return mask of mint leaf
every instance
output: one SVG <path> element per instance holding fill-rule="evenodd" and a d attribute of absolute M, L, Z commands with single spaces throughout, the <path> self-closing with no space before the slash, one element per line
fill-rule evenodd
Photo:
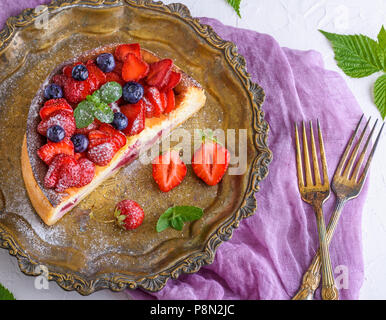
<path fill-rule="evenodd" d="M 240 7 L 241 1 L 241 0 L 226 0 L 233 8 L 236 12 L 241 19 Z"/>
<path fill-rule="evenodd" d="M 108 104 L 112 103 L 118 100 L 122 97 L 122 87 L 119 83 L 115 82 L 108 82 L 101 87 L 99 91 L 100 93 L 100 100 Z"/>
<path fill-rule="evenodd" d="M 381 114 L 383 119 L 385 119 L 386 113 L 386 74 L 384 74 L 376 80 L 374 87 L 374 99 L 375 103 Z"/>
<path fill-rule="evenodd" d="M 0 284 L 0 300 L 16 300 L 12 293 L 6 288 Z"/>
<path fill-rule="evenodd" d="M 98 103 L 94 105 L 95 107 L 94 112 L 94 116 L 100 121 L 104 123 L 111 123 L 114 119 L 114 113 L 108 104 L 101 102 L 103 103 Z"/>
<path fill-rule="evenodd" d="M 80 102 L 77 107 L 74 111 L 74 116 L 77 128 L 84 128 L 88 126 L 93 122 L 95 117 L 94 116 L 95 108 L 93 103 L 87 100 L 83 100 L 85 101 Z"/>
<path fill-rule="evenodd" d="M 335 54 L 335 58 L 340 68 L 350 77 L 359 78 L 371 75 L 372 74 L 383 69 L 384 64 L 381 60 L 380 55 L 382 54 L 380 45 L 375 41 L 368 37 L 363 35 L 340 35 L 319 30 L 332 44 Z"/>
<path fill-rule="evenodd" d="M 168 227 L 172 227 L 177 230 L 181 231 L 185 222 L 194 221 L 200 219 L 203 215 L 203 209 L 197 207 L 191 206 L 176 206 L 167 209 L 160 217 L 157 223 L 156 228 L 156 232 L 161 232 L 168 228 Z"/>

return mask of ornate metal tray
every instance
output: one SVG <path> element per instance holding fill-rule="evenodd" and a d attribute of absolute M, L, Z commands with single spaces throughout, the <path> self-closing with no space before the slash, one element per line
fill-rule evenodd
<path fill-rule="evenodd" d="M 64 1 L 54 1 L 43 10 L 27 9 L 18 16 L 9 18 L 0 35 L 0 246 L 17 258 L 21 271 L 28 275 L 39 275 L 42 271 L 41 264 L 48 269 L 48 278 L 67 290 L 75 290 L 84 296 L 106 287 L 116 291 L 139 288 L 154 291 L 162 289 L 170 277 L 175 279 L 182 273 L 195 273 L 202 266 L 214 262 L 216 248 L 224 241 L 229 240 L 242 219 L 254 214 L 256 209 L 255 192 L 259 190 L 259 182 L 266 177 L 272 155 L 267 145 L 268 126 L 261 108 L 264 98 L 263 90 L 256 84 L 251 82 L 244 58 L 238 54 L 235 45 L 220 38 L 209 26 L 200 24 L 199 19 L 193 19 L 185 6 L 180 4 L 165 5 L 148 0 Z M 151 165 L 143 165 L 138 161 L 121 170 L 119 174 L 107 181 L 57 224 L 47 228 L 34 211 L 25 190 L 21 173 L 20 154 L 29 105 L 40 85 L 55 66 L 82 52 L 110 43 L 137 42 L 162 57 L 170 57 L 189 74 L 199 81 L 206 91 L 208 100 L 203 110 L 182 126 L 190 130 L 197 128 L 247 129 L 247 172 L 240 176 L 227 175 L 217 187 L 209 187 L 198 181 L 190 171 L 182 185 L 167 194 L 161 194 L 151 179 Z M 90 208 L 101 216 L 110 217 L 113 204 L 125 198 L 136 200 L 143 206 L 146 214 L 144 225 L 132 232 L 119 231 L 115 226 L 102 224 L 88 218 Z M 181 233 L 171 229 L 157 234 L 154 228 L 159 215 L 172 205 L 195 205 L 204 208 L 204 218 L 186 225 Z"/>

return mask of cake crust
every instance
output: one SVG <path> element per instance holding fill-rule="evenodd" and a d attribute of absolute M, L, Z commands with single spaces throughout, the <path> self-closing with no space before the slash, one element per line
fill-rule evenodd
<path fill-rule="evenodd" d="M 109 176 L 121 167 L 131 162 L 137 157 L 139 152 L 147 149 L 162 137 L 200 110 L 205 103 L 206 99 L 204 91 L 198 83 L 175 65 L 173 70 L 182 73 L 182 80 L 175 89 L 177 107 L 170 114 L 155 118 L 146 119 L 145 129 L 139 135 L 127 137 L 127 144 L 118 151 L 108 166 L 104 167 L 96 166 L 96 173 L 94 179 L 90 184 L 80 188 L 69 188 L 63 193 L 58 193 L 53 190 L 44 188 L 44 177 L 47 171 L 47 167 L 37 154 L 37 150 L 44 144 L 44 137 L 40 136 L 36 129 L 40 120 L 39 111 L 45 100 L 43 90 L 53 77 L 61 71 L 65 65 L 71 64 L 77 61 L 85 61 L 94 58 L 100 54 L 106 52 L 113 53 L 118 44 L 99 48 L 85 53 L 60 65 L 53 71 L 40 88 L 31 105 L 28 117 L 26 134 L 23 141 L 21 157 L 23 177 L 27 191 L 33 206 L 46 225 L 54 225 L 64 214 L 70 210 Z M 151 63 L 161 60 L 156 55 L 142 48 L 142 56 L 145 62 Z"/>

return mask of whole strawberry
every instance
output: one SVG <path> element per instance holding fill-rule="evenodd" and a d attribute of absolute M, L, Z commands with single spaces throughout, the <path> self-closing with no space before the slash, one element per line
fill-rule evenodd
<path fill-rule="evenodd" d="M 130 200 L 124 200 L 117 204 L 114 214 L 118 226 L 126 230 L 132 230 L 138 228 L 142 223 L 144 219 L 144 212 L 140 205 L 134 201 Z"/>

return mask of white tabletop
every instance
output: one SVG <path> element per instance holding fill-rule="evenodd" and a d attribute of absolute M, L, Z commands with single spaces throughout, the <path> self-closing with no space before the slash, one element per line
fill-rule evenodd
<path fill-rule="evenodd" d="M 245 28 L 272 35 L 282 46 L 304 50 L 314 49 L 322 53 L 326 68 L 337 71 L 344 77 L 366 115 L 382 120 L 373 102 L 372 87 L 379 73 L 364 79 L 352 79 L 344 75 L 342 71 L 337 67 L 330 44 L 325 39 L 317 30 L 321 29 L 332 32 L 353 34 L 362 33 L 375 38 L 386 19 L 386 1 L 380 0 L 243 0 L 241 9 L 242 19 L 238 18 L 231 7 L 226 4 L 225 0 L 164 0 L 165 3 L 180 2 L 188 6 L 193 16 L 215 18 L 228 25 Z M 376 156 L 372 164 L 370 189 L 363 213 L 363 245 L 365 265 L 365 279 L 360 295 L 361 299 L 386 299 L 386 195 L 386 166 L 384 162 L 386 155 L 386 138 L 380 142 Z M 0 282 L 7 286 L 15 295 L 17 299 L 126 299 L 130 297 L 125 293 L 115 293 L 105 290 L 94 294 L 88 297 L 83 297 L 74 292 L 67 292 L 58 287 L 55 283 L 49 283 L 49 290 L 35 290 L 34 278 L 26 276 L 20 272 L 15 258 L 9 256 L 5 250 L 0 250 Z"/>

